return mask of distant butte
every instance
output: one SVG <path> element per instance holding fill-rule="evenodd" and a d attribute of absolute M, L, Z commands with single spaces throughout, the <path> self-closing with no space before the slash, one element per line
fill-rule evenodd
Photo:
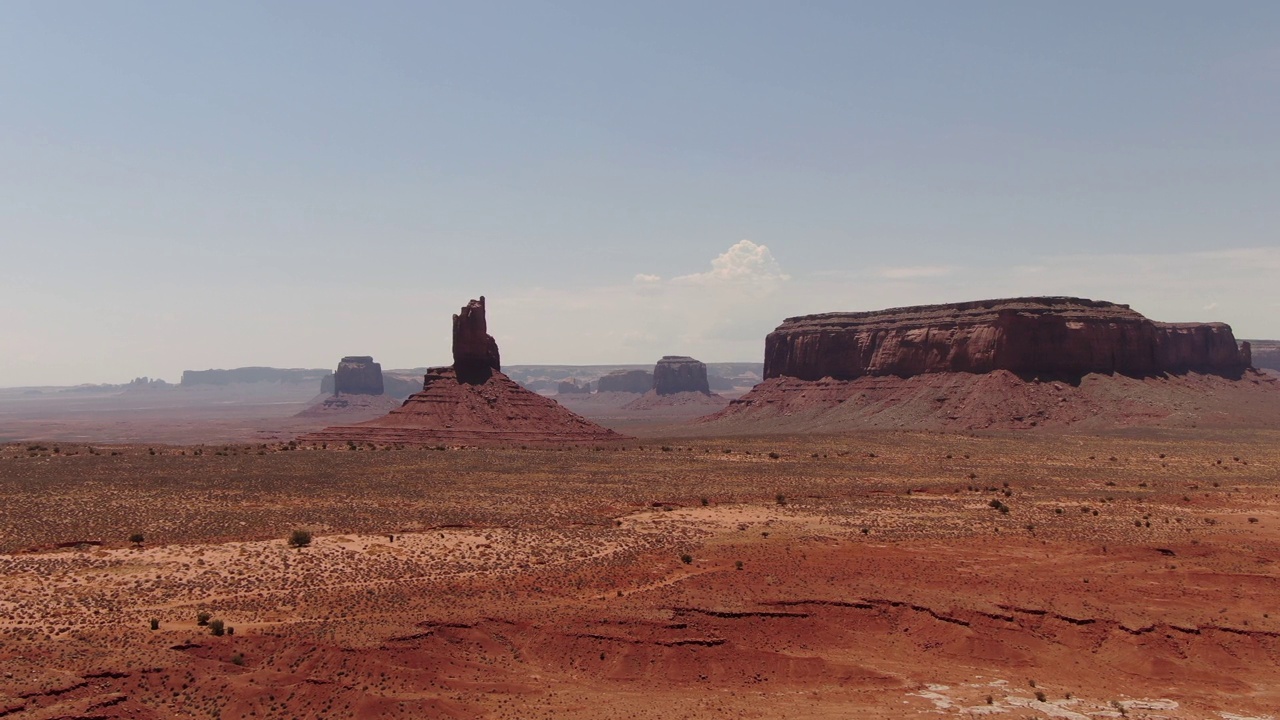
<path fill-rule="evenodd" d="M 347 356 L 342 358 L 333 376 L 324 380 L 332 382 L 332 391 L 322 400 L 299 412 L 295 417 L 327 417 L 333 420 L 359 421 L 379 416 L 399 404 L 395 397 L 385 394 L 384 377 L 380 365 L 370 356 Z"/>
<path fill-rule="evenodd" d="M 1075 424 L 1103 427 L 1151 424 L 1275 425 L 1280 422 L 1280 384 L 1251 368 L 1251 345 L 1237 342 L 1229 326 L 1222 323 L 1165 323 L 1152 321 L 1123 304 L 1068 297 L 1027 297 L 849 313 L 829 313 L 788 318 L 765 339 L 764 382 L 707 421 L 723 429 L 798 431 L 891 427 L 921 429 L 1023 428 Z"/>
<path fill-rule="evenodd" d="M 643 410 L 671 406 L 706 406 L 706 414 L 727 406 L 728 400 L 710 391 L 706 364 L 688 356 L 667 355 L 662 357 L 655 365 L 653 373 L 653 389 L 622 407 L 629 410 Z"/>
<path fill-rule="evenodd" d="M 570 411 L 552 400 L 525 389 L 501 373 L 498 344 L 487 332 L 485 301 L 483 297 L 468 303 L 453 319 L 453 366 L 429 368 L 424 376 L 423 389 L 406 399 L 404 404 L 383 417 L 353 425 L 332 427 L 301 437 L 305 441 L 346 442 L 502 444 L 529 443 L 582 443 L 619 439 L 623 436 L 593 423 Z"/>
<path fill-rule="evenodd" d="M 359 395 L 381 395 L 385 392 L 381 365 L 375 362 L 371 356 L 345 356 L 340 362 L 334 376 L 334 395 L 348 394 Z"/>
<path fill-rule="evenodd" d="M 661 396 L 684 392 L 696 392 L 710 395 L 706 365 L 691 356 L 663 356 L 656 364 L 654 371 L 654 391 Z"/>

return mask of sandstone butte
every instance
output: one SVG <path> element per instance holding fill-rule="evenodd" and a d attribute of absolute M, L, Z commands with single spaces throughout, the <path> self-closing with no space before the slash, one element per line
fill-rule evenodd
<path fill-rule="evenodd" d="M 1070 297 L 1031 297 L 900 308 L 871 312 L 819 314 L 789 318 L 765 338 L 764 382 L 708 421 L 785 418 L 790 430 L 866 427 L 965 428 L 1029 427 L 1080 422 L 1119 425 L 1159 422 L 1174 415 L 1187 425 L 1252 417 L 1267 425 L 1280 419 L 1280 390 L 1268 377 L 1252 370 L 1249 343 L 1237 344 L 1230 327 L 1222 323 L 1165 323 L 1152 321 L 1125 305 Z M 798 424 L 793 418 L 806 414 L 811 425 Z M 831 410 L 819 420 L 818 411 Z"/>
<path fill-rule="evenodd" d="M 424 375 L 423 390 L 408 397 L 401 406 L 382 417 L 352 425 L 332 427 L 300 437 L 303 441 L 330 442 L 506 444 L 531 443 L 580 443 L 612 440 L 624 437 L 572 413 L 554 401 L 523 388 L 502 373 L 497 342 L 487 332 L 484 297 L 469 302 L 453 319 L 452 345 L 454 365 L 430 368 Z"/>
<path fill-rule="evenodd" d="M 375 362 L 371 356 L 347 356 L 342 358 L 334 374 L 322 380 L 322 393 L 328 388 L 327 397 L 298 413 L 295 417 L 340 417 L 348 421 L 358 421 L 376 417 L 399 405 L 394 397 L 385 393 L 384 376 L 379 363 Z"/>
<path fill-rule="evenodd" d="M 628 410 L 646 410 L 674 406 L 707 406 L 706 413 L 724 407 L 728 400 L 710 391 L 706 364 L 691 357 L 667 355 L 661 358 L 655 365 L 653 373 L 653 389 L 622 407 Z"/>
<path fill-rule="evenodd" d="M 706 365 L 692 357 L 667 355 L 661 358 L 656 364 L 654 370 L 654 389 L 658 395 L 668 395 L 684 392 L 697 392 L 710 395 Z"/>
<path fill-rule="evenodd" d="M 342 358 L 334 375 L 334 395 L 348 394 L 361 395 L 380 395 L 384 393 L 384 382 L 380 363 L 375 363 L 371 356 L 347 356 Z"/>

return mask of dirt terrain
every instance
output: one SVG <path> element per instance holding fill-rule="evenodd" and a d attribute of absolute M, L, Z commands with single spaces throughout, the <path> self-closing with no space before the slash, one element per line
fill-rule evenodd
<path fill-rule="evenodd" d="M 65 389 L 0 389 L 0 442 L 39 441 L 82 442 L 160 442 L 164 443 L 265 441 L 291 438 L 302 432 L 319 429 L 334 422 L 333 414 L 309 417 L 293 417 L 326 397 L 318 397 L 316 386 L 300 383 L 247 383 L 227 386 L 202 386 L 128 392 Z"/>
<path fill-rule="evenodd" d="M 585 718 L 769 717 L 1268 718 L 1280 705 L 1280 432 L 1200 430 L 1089 437 L 1042 432 L 980 435 L 874 432 L 853 436 L 620 442 L 568 449 L 487 449 L 329 445 L 94 446 L 34 442 L 0 449 L 0 718 L 436 717 Z M 308 547 L 290 548 L 284 540 L 296 528 L 315 534 Z M 233 630 L 219 637 L 196 621 L 201 611 Z"/>

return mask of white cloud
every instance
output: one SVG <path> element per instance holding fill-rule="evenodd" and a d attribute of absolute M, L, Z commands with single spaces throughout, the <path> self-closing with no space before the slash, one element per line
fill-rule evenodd
<path fill-rule="evenodd" d="M 672 279 L 673 283 L 690 284 L 733 283 L 757 285 L 784 282 L 791 278 L 785 274 L 767 246 L 744 239 L 735 244 L 711 262 L 711 271 L 680 276 Z"/>

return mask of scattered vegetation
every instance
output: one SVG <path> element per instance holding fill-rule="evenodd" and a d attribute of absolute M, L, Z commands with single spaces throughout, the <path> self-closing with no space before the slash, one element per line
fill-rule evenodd
<path fill-rule="evenodd" d="M 288 544 L 292 547 L 299 549 L 310 545 L 312 541 L 312 535 L 310 531 L 298 528 L 292 531 L 288 539 Z"/>

